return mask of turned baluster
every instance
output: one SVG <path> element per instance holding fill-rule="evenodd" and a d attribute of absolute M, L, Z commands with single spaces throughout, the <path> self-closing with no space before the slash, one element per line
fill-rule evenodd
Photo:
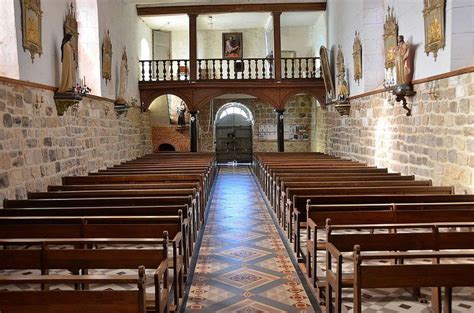
<path fill-rule="evenodd" d="M 145 81 L 145 74 L 144 65 L 144 61 L 140 61 L 141 67 L 141 81 Z"/>
<path fill-rule="evenodd" d="M 258 59 L 255 59 L 254 62 L 255 67 L 254 69 L 255 77 L 253 78 L 258 79 L 259 75 L 258 74 Z"/>
<path fill-rule="evenodd" d="M 298 68 L 298 78 L 302 78 L 302 60 L 300 57 L 298 60 L 299 67 Z"/>
<path fill-rule="evenodd" d="M 227 79 L 230 79 L 230 60 L 227 59 L 226 61 L 227 67 Z"/>
<path fill-rule="evenodd" d="M 309 60 L 310 60 L 308 57 L 306 60 L 305 58 L 306 66 L 306 78 L 310 78 L 309 67 Z"/>
<path fill-rule="evenodd" d="M 265 67 L 266 63 L 265 64 L 266 60 L 263 59 L 261 60 L 262 64 L 261 68 L 262 70 L 262 78 L 265 79 L 266 79 L 266 65 Z"/>
<path fill-rule="evenodd" d="M 312 72 L 311 76 L 312 78 L 316 78 L 316 60 L 317 60 L 316 58 L 312 58 L 313 61 L 312 66 Z"/>
<path fill-rule="evenodd" d="M 284 60 L 284 78 L 288 78 L 288 68 L 287 63 L 288 59 L 286 57 Z"/>
<path fill-rule="evenodd" d="M 223 77 L 223 66 L 222 59 L 219 59 L 219 66 L 220 78 L 222 81 Z"/>
<path fill-rule="evenodd" d="M 215 81 L 216 78 L 216 70 L 215 63 L 215 59 L 213 59 L 212 62 L 212 68 L 213 74 L 212 76 Z"/>

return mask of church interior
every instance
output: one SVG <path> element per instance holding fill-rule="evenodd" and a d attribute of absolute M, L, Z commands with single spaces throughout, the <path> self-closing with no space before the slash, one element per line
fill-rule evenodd
<path fill-rule="evenodd" d="M 0 0 L 0 216 L 0 313 L 61 313 L 268 312 L 387 313 L 474 312 L 474 0 Z"/>

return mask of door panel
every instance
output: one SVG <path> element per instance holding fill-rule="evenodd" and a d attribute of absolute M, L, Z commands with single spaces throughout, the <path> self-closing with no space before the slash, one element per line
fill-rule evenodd
<path fill-rule="evenodd" d="M 216 147 L 217 161 L 222 163 L 236 161 L 242 163 L 246 163 L 251 162 L 252 154 L 252 126 L 216 126 Z"/>

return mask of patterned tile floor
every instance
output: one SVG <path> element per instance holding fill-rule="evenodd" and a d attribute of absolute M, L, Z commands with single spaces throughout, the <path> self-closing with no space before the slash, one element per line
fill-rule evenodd
<path fill-rule="evenodd" d="M 262 197 L 257 184 L 248 167 L 222 167 L 217 179 L 209 212 L 186 305 L 186 312 L 262 312 L 319 312 L 319 308 L 313 307 L 310 299 L 304 288 Z"/>

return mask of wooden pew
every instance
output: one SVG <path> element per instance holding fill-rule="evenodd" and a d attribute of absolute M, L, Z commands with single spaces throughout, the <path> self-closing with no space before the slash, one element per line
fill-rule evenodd
<path fill-rule="evenodd" d="M 89 270 L 102 269 L 135 269 L 141 266 L 155 270 L 154 277 L 155 283 L 154 292 L 151 296 L 154 300 L 147 304 L 148 308 L 156 312 L 167 312 L 169 307 L 167 299 L 168 295 L 168 236 L 165 231 L 161 238 L 112 239 L 108 238 L 73 239 L 66 238 L 60 239 L 20 239 L 0 240 L 0 244 L 9 249 L 0 250 L 0 269 L 7 270 L 39 269 L 43 275 L 49 275 L 51 270 L 68 270 L 72 272 L 82 273 L 87 275 Z M 129 245 L 145 245 L 156 246 L 143 249 L 130 248 Z M 30 249 L 18 248 L 19 245 L 25 245 L 31 248 L 36 246 L 40 249 Z M 112 245 L 126 245 L 119 248 L 106 249 Z M 100 244 L 100 249 L 91 248 Z M 41 288 L 48 290 L 48 285 Z M 89 289 L 89 286 L 84 286 L 83 289 Z M 53 248 L 61 245 L 61 249 Z M 178 285 L 172 284 L 175 289 Z"/>
<path fill-rule="evenodd" d="M 17 285 L 28 284 L 90 284 L 94 283 L 102 285 L 117 284 L 137 284 L 137 290 L 74 290 L 34 291 L 30 290 L 12 291 L 0 291 L 0 309 L 2 312 L 15 313 L 43 313 L 47 312 L 80 313 L 86 312 L 105 313 L 113 312 L 118 313 L 146 313 L 146 305 L 145 286 L 146 280 L 144 267 L 139 267 L 139 276 L 112 275 L 114 276 L 92 275 L 70 276 L 44 275 L 10 276 L 0 276 L 0 285 L 13 284 Z M 166 312 L 166 306 L 160 311 L 159 306 L 155 312 Z"/>
<path fill-rule="evenodd" d="M 355 245 L 353 259 L 355 269 L 354 280 L 354 313 L 361 313 L 361 289 L 372 288 L 399 288 L 444 287 L 447 289 L 446 312 L 451 312 L 451 308 L 452 302 L 450 294 L 453 287 L 474 287 L 474 264 L 441 264 L 433 261 L 433 264 L 402 264 L 378 266 L 364 263 L 364 261 L 379 259 L 422 259 L 427 258 L 435 260 L 440 260 L 448 258 L 470 258 L 474 257 L 474 252 L 452 252 L 448 251 L 438 252 L 390 252 L 374 254 L 365 254 L 361 252 L 359 247 Z M 436 312 L 442 312 L 440 307 Z"/>
<path fill-rule="evenodd" d="M 335 312 L 341 312 L 342 304 L 342 288 L 353 287 L 354 281 L 353 275 L 349 274 L 343 274 L 342 269 L 343 258 L 341 253 L 353 251 L 354 246 L 358 245 L 365 251 L 375 251 L 379 252 L 421 250 L 429 250 L 433 251 L 446 250 L 474 249 L 474 232 L 444 231 L 440 232 L 440 228 L 448 229 L 464 227 L 473 227 L 474 223 L 456 223 L 396 224 L 385 224 L 347 225 L 342 226 L 334 225 L 328 220 L 326 227 L 327 239 L 326 278 L 326 304 L 328 313 L 333 312 L 332 292 L 335 291 Z M 386 231 L 383 233 L 360 233 L 359 231 L 368 230 L 381 230 Z M 358 231 L 357 233 L 340 233 L 347 230 L 354 231 Z M 417 232 L 411 232 L 412 228 L 417 228 Z M 435 300 L 440 295 L 435 295 Z M 333 268 L 333 262 L 336 262 Z"/>
<path fill-rule="evenodd" d="M 307 274 L 317 289 L 324 288 L 324 282 L 318 282 L 317 271 L 317 250 L 326 250 L 326 243 L 318 240 L 317 236 L 318 230 L 325 227 L 327 219 L 330 219 L 332 224 L 353 226 L 371 224 L 395 224 L 418 223 L 438 223 L 442 222 L 459 223 L 463 223 L 474 222 L 474 202 L 446 203 L 425 203 L 421 200 L 420 203 L 407 203 L 406 208 L 400 209 L 405 204 L 372 204 L 350 205 L 315 205 L 308 208 L 307 237 L 306 244 L 307 248 L 306 265 Z"/>
<path fill-rule="evenodd" d="M 345 196 L 365 195 L 369 196 L 382 195 L 392 196 L 413 195 L 421 196 L 426 195 L 450 195 L 454 194 L 454 189 L 452 186 L 448 187 L 430 186 L 391 186 L 385 187 L 355 187 L 333 188 L 287 188 L 287 200 L 285 212 L 288 212 L 288 234 L 290 238 L 290 242 L 293 241 L 294 245 L 294 249 L 298 257 L 300 256 L 300 227 L 306 227 L 300 223 L 306 219 L 305 210 L 300 210 L 297 206 L 293 206 L 293 202 L 289 199 L 294 199 L 302 195 L 311 195 L 311 197 L 336 195 Z"/>
<path fill-rule="evenodd" d="M 169 266 L 173 269 L 173 285 L 175 305 L 182 294 L 183 286 L 182 282 L 186 274 L 188 263 L 188 257 L 183 238 L 183 225 L 179 216 L 145 216 L 137 217 L 103 216 L 65 217 L 0 217 L 0 242 L 22 238 L 22 240 L 31 239 L 40 239 L 38 240 L 65 238 L 69 240 L 73 238 L 84 240 L 98 238 L 108 238 L 105 240 L 131 240 L 131 238 L 162 238 L 164 232 L 171 237 L 173 256 L 170 260 Z"/>

